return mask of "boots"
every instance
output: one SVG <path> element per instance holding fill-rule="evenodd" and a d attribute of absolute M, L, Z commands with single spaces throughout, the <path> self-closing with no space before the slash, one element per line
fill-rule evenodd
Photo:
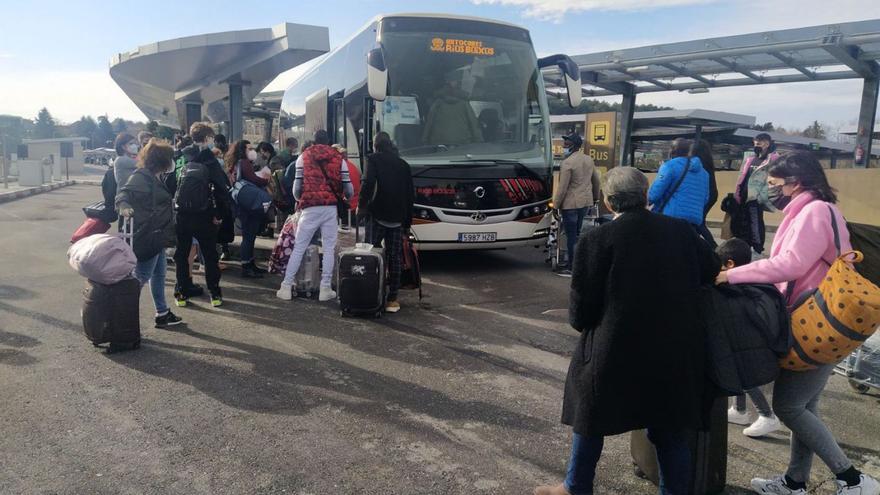
<path fill-rule="evenodd" d="M 262 278 L 264 271 L 260 269 L 256 266 L 254 262 L 250 262 L 248 263 L 242 264 L 242 278 L 253 278 L 255 279 Z"/>

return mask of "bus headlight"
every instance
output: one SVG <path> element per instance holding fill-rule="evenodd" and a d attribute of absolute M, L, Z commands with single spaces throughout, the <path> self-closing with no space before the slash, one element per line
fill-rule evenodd
<path fill-rule="evenodd" d="M 416 222 L 438 222 L 441 220 L 437 216 L 431 209 L 425 208 L 416 208 L 413 215 Z"/>

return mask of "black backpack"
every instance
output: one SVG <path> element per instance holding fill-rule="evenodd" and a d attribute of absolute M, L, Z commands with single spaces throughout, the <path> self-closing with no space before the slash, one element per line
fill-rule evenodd
<path fill-rule="evenodd" d="M 779 371 L 778 359 L 787 354 L 791 346 L 790 317 L 787 310 L 784 296 L 772 285 L 733 285 L 725 284 L 719 286 L 703 287 L 698 301 L 706 328 L 707 371 L 709 379 L 726 395 L 738 395 L 749 389 L 775 381 Z"/>
<path fill-rule="evenodd" d="M 186 213 L 199 213 L 207 211 L 211 205 L 211 191 L 208 167 L 200 162 L 188 162 L 181 174 L 177 187 L 174 200 L 176 211 Z"/>

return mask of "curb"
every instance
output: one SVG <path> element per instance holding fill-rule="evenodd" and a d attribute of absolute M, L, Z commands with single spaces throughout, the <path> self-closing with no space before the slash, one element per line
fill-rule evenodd
<path fill-rule="evenodd" d="M 52 191 L 64 187 L 72 185 L 85 185 L 100 186 L 102 182 L 94 180 L 81 180 L 73 179 L 29 188 L 8 192 L 0 192 L 0 203 L 3 203 L 31 196 L 42 193 Z"/>
<path fill-rule="evenodd" d="M 27 197 L 45 192 L 51 191 L 77 183 L 74 179 L 66 181 L 39 186 L 8 192 L 0 193 L 0 203 L 3 203 Z"/>

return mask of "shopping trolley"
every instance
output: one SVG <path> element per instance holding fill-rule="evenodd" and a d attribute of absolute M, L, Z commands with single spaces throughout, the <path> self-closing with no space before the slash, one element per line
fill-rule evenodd
<path fill-rule="evenodd" d="M 561 242 L 564 235 L 563 223 L 560 210 L 554 209 L 551 214 L 551 221 L 550 230 L 545 247 L 545 262 L 549 264 L 552 271 L 557 272 L 563 264 L 563 260 L 568 261 L 568 254 L 564 248 L 565 243 Z M 598 200 L 592 206 L 588 207 L 583 221 L 581 232 L 582 233 L 603 223 Z"/>
<path fill-rule="evenodd" d="M 880 332 L 875 332 L 875 334 L 864 342 L 862 346 L 857 349 L 835 367 L 834 372 L 847 378 L 850 386 L 857 392 L 861 394 L 867 394 L 871 389 L 880 390 Z"/>

